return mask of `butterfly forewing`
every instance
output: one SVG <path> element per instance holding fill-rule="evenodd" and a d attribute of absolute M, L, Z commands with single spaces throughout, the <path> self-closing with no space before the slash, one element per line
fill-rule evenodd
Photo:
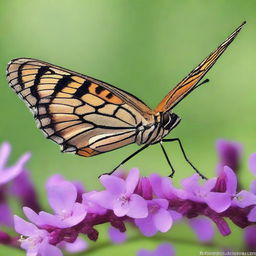
<path fill-rule="evenodd" d="M 205 59 L 186 77 L 175 87 L 168 93 L 155 109 L 156 112 L 165 112 L 170 110 L 180 102 L 189 92 L 195 88 L 198 83 L 210 69 L 214 65 L 217 60 L 227 48 L 231 43 L 240 31 L 245 23 L 245 21 L 214 51 Z"/>
<path fill-rule="evenodd" d="M 14 60 L 8 65 L 7 72 L 7 78 L 10 85 L 15 91 L 29 106 L 32 110 L 37 121 L 39 127 L 43 130 L 47 137 L 60 144 L 65 152 L 74 152 L 80 155 L 86 156 L 90 156 L 116 149 L 131 143 L 135 143 L 136 129 L 137 125 L 149 117 L 152 111 L 141 101 L 132 95 L 127 93 L 101 81 L 38 60 L 22 58 Z"/>

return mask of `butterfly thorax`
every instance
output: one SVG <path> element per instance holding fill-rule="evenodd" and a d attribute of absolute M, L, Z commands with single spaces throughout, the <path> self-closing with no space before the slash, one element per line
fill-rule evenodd
<path fill-rule="evenodd" d="M 154 121 L 150 123 L 145 124 L 141 124 L 138 128 L 138 132 L 136 138 L 136 142 L 138 145 L 145 144 L 153 144 L 158 142 L 162 140 L 162 138 L 163 138 L 169 134 L 171 130 L 177 126 L 181 119 L 181 118 L 174 113 L 168 112 L 161 112 L 154 115 Z"/>

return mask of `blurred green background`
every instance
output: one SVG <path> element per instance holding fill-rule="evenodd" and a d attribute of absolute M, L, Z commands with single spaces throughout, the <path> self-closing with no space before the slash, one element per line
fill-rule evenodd
<path fill-rule="evenodd" d="M 256 151 L 255 140 L 256 120 L 255 116 L 256 102 L 255 68 L 256 50 L 255 42 L 256 38 L 256 0 L 234 0 L 230 1 L 216 0 L 193 0 L 173 1 L 157 0 L 80 0 L 72 1 L 62 0 L 50 1 L 12 0 L 6 1 L 0 0 L 0 107 L 1 111 L 0 124 L 0 142 L 9 141 L 13 147 L 12 162 L 26 151 L 32 151 L 32 158 L 28 165 L 44 206 L 48 208 L 44 188 L 46 178 L 55 173 L 62 173 L 67 179 L 79 180 L 85 184 L 88 189 L 95 189 L 100 187 L 97 177 L 103 172 L 109 171 L 128 155 L 138 149 L 138 145 L 131 145 L 109 153 L 90 158 L 85 158 L 70 154 L 62 154 L 57 145 L 44 138 L 41 132 L 36 128 L 32 115 L 21 100 L 9 88 L 5 78 L 5 66 L 12 58 L 23 57 L 36 58 L 89 75 L 117 86 L 135 95 L 154 108 L 171 88 L 187 75 L 194 67 L 214 49 L 243 21 L 248 21 L 243 30 L 206 77 L 210 79 L 209 83 L 194 92 L 175 108 L 175 112 L 183 118 L 182 122 L 169 137 L 180 137 L 191 161 L 208 177 L 214 176 L 217 159 L 214 145 L 218 137 L 238 141 L 243 144 L 245 155 L 240 176 L 243 184 L 246 188 L 253 177 L 248 171 L 246 159 L 250 153 Z M 201 250 L 216 251 L 224 247 L 232 247 L 238 250 L 243 244 L 241 231 L 234 227 L 231 236 L 224 238 L 218 235 L 214 241 L 215 245 L 211 247 L 198 244 L 192 231 L 184 224 L 177 225 L 167 234 L 151 238 L 136 239 L 119 246 L 110 246 L 94 251 L 87 255 L 105 255 L 122 253 L 122 256 L 134 255 L 137 250 L 142 247 L 152 249 L 162 241 L 172 241 L 179 256 L 189 252 L 192 255 L 198 255 Z M 166 175 L 170 172 L 159 145 L 155 145 L 145 151 L 125 165 L 126 169 L 137 166 L 145 176 L 154 172 Z M 176 170 L 175 183 L 192 174 L 192 170 L 184 160 L 177 144 L 168 144 L 166 148 Z M 0 247 L 0 255 L 25 255 L 18 251 Z M 102 232 L 98 244 L 108 240 Z"/>

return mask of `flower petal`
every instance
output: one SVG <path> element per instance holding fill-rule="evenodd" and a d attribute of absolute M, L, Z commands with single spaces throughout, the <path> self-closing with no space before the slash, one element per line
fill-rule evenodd
<path fill-rule="evenodd" d="M 191 176 L 182 180 L 181 183 L 182 186 L 184 190 L 189 191 L 187 192 L 193 191 L 193 192 L 198 190 L 199 188 L 199 184 L 200 176 L 197 174 L 195 174 Z"/>
<path fill-rule="evenodd" d="M 88 247 L 88 245 L 85 240 L 79 237 L 78 237 L 75 242 L 71 243 L 69 243 L 65 242 L 61 243 L 61 247 L 64 247 L 65 250 L 70 253 L 77 253 L 85 251 Z"/>
<path fill-rule="evenodd" d="M 62 228 L 66 228 L 70 226 L 69 225 L 62 221 L 60 217 L 43 211 L 42 210 L 39 214 L 40 221 L 42 224 L 43 225 L 48 225 L 54 227 Z"/>
<path fill-rule="evenodd" d="M 60 174 L 55 174 L 53 175 L 47 180 L 46 185 L 46 189 L 48 189 L 48 187 L 54 186 L 59 184 L 61 182 L 65 181 L 64 177 Z"/>
<path fill-rule="evenodd" d="M 155 235 L 157 232 L 157 228 L 156 228 L 151 214 L 147 217 L 142 219 L 135 219 L 135 223 L 139 228 L 141 232 L 142 233 L 146 236 L 149 237 Z"/>
<path fill-rule="evenodd" d="M 212 222 L 207 218 L 200 216 L 201 217 L 197 217 L 190 219 L 189 218 L 189 223 L 192 228 L 196 234 L 199 240 L 203 242 L 208 242 L 212 240 L 214 236 L 214 227 Z"/>
<path fill-rule="evenodd" d="M 174 199 L 181 196 L 186 197 L 186 195 L 187 193 L 180 189 L 177 189 L 173 186 L 171 178 L 165 177 L 163 179 L 162 177 L 162 182 L 161 189 L 162 187 L 163 196 L 158 196 L 161 198 L 166 198 L 170 200 Z"/>
<path fill-rule="evenodd" d="M 216 144 L 217 152 L 218 150 L 220 162 L 217 167 L 217 175 L 222 170 L 224 166 L 228 166 L 233 170 L 236 172 L 237 171 L 239 166 L 240 160 L 242 153 L 242 149 L 243 149 L 241 144 L 237 142 L 233 141 L 222 140 L 218 140 Z"/>
<path fill-rule="evenodd" d="M 44 225 L 45 224 L 41 219 L 40 217 L 35 211 L 28 207 L 23 207 L 23 211 L 26 217 L 32 222 L 38 226 Z"/>
<path fill-rule="evenodd" d="M 210 192 L 205 199 L 205 200 L 209 207 L 218 213 L 225 211 L 231 204 L 231 197 L 227 193 L 211 192 Z"/>
<path fill-rule="evenodd" d="M 108 191 L 101 191 L 99 192 L 95 192 L 94 194 L 90 195 L 90 199 L 94 202 L 101 206 L 102 207 L 106 209 L 113 209 L 115 200 L 117 200 L 117 197 L 112 194 Z"/>
<path fill-rule="evenodd" d="M 252 225 L 254 226 L 249 226 L 245 228 L 245 230 L 244 234 L 245 240 L 247 247 L 248 248 L 252 251 L 255 252 L 256 248 L 256 235 L 255 237 L 256 231 L 256 225 Z"/>
<path fill-rule="evenodd" d="M 160 206 L 161 208 L 166 209 L 168 208 L 169 204 L 168 200 L 159 198 L 155 198 L 157 199 L 154 199 L 150 201 L 148 199 L 148 202 L 153 202 L 151 203 L 156 204 Z"/>
<path fill-rule="evenodd" d="M 234 195 L 236 193 L 237 187 L 237 179 L 236 175 L 233 170 L 229 167 L 228 166 L 224 166 L 224 171 L 226 175 L 226 192 L 232 195 Z"/>
<path fill-rule="evenodd" d="M 175 251 L 172 245 L 168 243 L 162 243 L 155 249 L 157 250 L 152 251 L 144 249 L 142 249 L 137 252 L 137 256 L 173 256 L 175 255 Z"/>
<path fill-rule="evenodd" d="M 0 171 L 2 171 L 7 163 L 8 159 L 9 156 L 11 151 L 11 147 L 9 143 L 7 142 L 3 142 L 0 147 Z"/>
<path fill-rule="evenodd" d="M 236 196 L 233 201 L 238 207 L 244 208 L 251 205 L 256 205 L 256 195 L 251 192 L 244 190 L 243 190 L 239 192 Z"/>
<path fill-rule="evenodd" d="M 119 217 L 123 217 L 124 216 L 128 213 L 130 205 L 129 204 L 128 199 L 126 200 L 127 199 L 118 198 L 118 199 L 114 201 L 113 210 L 115 215 Z"/>
<path fill-rule="evenodd" d="M 8 226 L 9 227 L 13 227 L 14 223 L 13 222 L 13 215 L 11 211 L 10 207 L 7 202 L 3 201 L 4 202 L 0 202 L 0 225 Z"/>
<path fill-rule="evenodd" d="M 84 205 L 79 203 L 75 203 L 73 207 L 72 214 L 71 216 L 63 220 L 63 222 L 68 226 L 66 227 L 71 227 L 76 225 L 82 221 L 85 217 L 87 213 Z"/>
<path fill-rule="evenodd" d="M 125 181 L 122 179 L 118 177 L 109 175 L 104 175 L 100 177 L 100 181 L 101 183 L 109 192 L 110 193 L 114 195 L 120 195 L 120 194 L 125 192 Z"/>
<path fill-rule="evenodd" d="M 111 226 L 110 228 L 109 226 L 108 232 L 109 236 L 113 243 L 120 244 L 124 242 L 127 238 L 126 233 L 124 232 L 122 232 L 115 228 Z"/>
<path fill-rule="evenodd" d="M 60 249 L 57 247 L 50 244 L 45 240 L 44 240 L 41 245 L 39 249 L 39 254 L 42 256 L 63 256 L 63 255 Z"/>
<path fill-rule="evenodd" d="M 64 247 L 65 250 L 70 253 L 77 253 L 85 251 L 88 247 L 88 246 L 87 242 L 83 239 L 79 237 L 74 241 L 76 242 L 71 243 L 65 242 L 61 243 L 61 247 Z"/>
<path fill-rule="evenodd" d="M 0 179 L 0 185 L 3 184 L 5 184 L 10 181 L 16 177 L 24 170 L 24 166 L 29 159 L 31 155 L 30 153 L 26 153 L 21 157 L 20 158 L 16 164 L 11 167 L 7 168 L 4 172 L 4 173 L 1 174 Z"/>
<path fill-rule="evenodd" d="M 126 187 L 126 193 L 131 194 L 133 193 L 138 183 L 139 179 L 139 170 L 136 168 L 132 168 L 134 169 L 131 169 L 125 181 Z"/>
<path fill-rule="evenodd" d="M 34 224 L 30 223 L 15 215 L 14 216 L 14 225 L 16 232 L 25 236 L 33 236 L 38 234 L 39 232 L 39 230 Z"/>
<path fill-rule="evenodd" d="M 76 200 L 77 196 L 77 192 L 75 187 L 71 182 L 63 181 L 57 184 L 53 185 L 47 187 L 48 197 L 49 203 L 52 208 L 57 214 L 61 215 L 65 212 L 71 212 L 73 206 Z"/>
<path fill-rule="evenodd" d="M 150 182 L 154 193 L 158 198 L 164 198 L 164 194 L 162 190 L 162 179 L 163 179 L 160 175 L 156 174 L 151 174 L 149 177 Z"/>
<path fill-rule="evenodd" d="M 206 180 L 201 186 L 201 191 L 207 193 L 212 190 L 215 186 L 216 184 L 217 178 L 213 178 Z"/>
<path fill-rule="evenodd" d="M 127 211 L 127 216 L 134 218 L 145 218 L 148 214 L 148 210 L 146 200 L 144 200 L 141 196 L 134 194 L 132 194 L 130 198 L 128 212 Z"/>
<path fill-rule="evenodd" d="M 16 196 L 17 197 L 22 201 L 22 205 L 30 208 L 36 211 L 37 212 L 39 212 L 40 208 L 35 187 L 31 179 L 31 174 L 28 170 L 23 170 L 12 182 L 11 186 L 10 187 L 10 192 L 11 194 Z"/>
<path fill-rule="evenodd" d="M 250 191 L 255 194 L 256 194 L 256 180 L 252 181 L 252 182 L 250 186 Z"/>
<path fill-rule="evenodd" d="M 256 153 L 254 153 L 250 155 L 249 160 L 249 167 L 251 171 L 255 176 L 256 174 Z"/>
<path fill-rule="evenodd" d="M 101 215 L 105 214 L 107 210 L 100 205 L 94 200 L 93 199 L 94 195 L 98 193 L 97 191 L 89 191 L 91 192 L 83 193 L 82 198 L 82 204 L 84 205 L 87 212 L 88 213 L 96 213 L 100 215 Z M 101 199 L 103 198 L 99 198 L 103 201 L 105 201 Z M 110 201 L 112 201 L 112 196 L 111 199 Z M 112 206 L 109 208 L 112 209 Z M 107 194 L 109 195 L 108 191 Z M 104 190 L 103 192 L 105 192 Z M 97 198 L 97 195 L 96 196 Z"/>
<path fill-rule="evenodd" d="M 249 221 L 254 222 L 256 221 L 256 207 L 253 207 L 249 213 L 247 217 Z"/>
<path fill-rule="evenodd" d="M 153 220 L 155 225 L 158 230 L 162 232 L 166 232 L 171 228 L 173 221 L 171 214 L 166 210 L 162 208 L 161 208 L 156 212 L 158 213 L 153 214 Z"/>
<path fill-rule="evenodd" d="M 173 221 L 174 222 L 181 220 L 183 216 L 181 215 L 183 214 L 178 213 L 178 212 L 173 210 L 169 210 L 170 215 L 171 214 Z"/>
<path fill-rule="evenodd" d="M 173 256 L 175 255 L 175 251 L 173 246 L 171 244 L 167 243 L 162 243 L 164 244 L 159 245 L 155 252 L 154 256 Z"/>
<path fill-rule="evenodd" d="M 145 249 L 140 249 L 137 253 L 137 256 L 155 256 L 153 254 L 155 253 Z"/>

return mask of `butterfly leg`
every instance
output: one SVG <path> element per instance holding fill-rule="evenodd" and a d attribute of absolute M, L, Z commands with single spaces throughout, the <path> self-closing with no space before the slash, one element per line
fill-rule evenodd
<path fill-rule="evenodd" d="M 172 178 L 175 172 L 175 171 L 171 163 L 165 150 L 162 144 L 162 141 L 160 141 L 160 145 L 162 149 L 166 159 L 171 169 L 171 174 L 168 176 Z"/>
<path fill-rule="evenodd" d="M 164 139 L 161 141 L 165 142 L 169 142 L 176 141 L 180 144 L 179 145 L 185 159 L 189 164 L 196 172 L 197 173 L 202 177 L 200 178 L 207 180 L 207 177 L 206 177 L 191 163 L 189 159 L 188 159 L 183 147 L 181 142 L 179 138 L 174 138 L 172 139 Z"/>
<path fill-rule="evenodd" d="M 110 172 L 101 174 L 99 177 L 99 178 L 103 175 L 110 175 L 112 174 L 121 166 L 132 158 L 145 149 L 150 145 L 147 144 L 143 146 L 143 147 L 136 151 L 132 154 L 130 155 L 125 159 L 117 166 Z"/>

